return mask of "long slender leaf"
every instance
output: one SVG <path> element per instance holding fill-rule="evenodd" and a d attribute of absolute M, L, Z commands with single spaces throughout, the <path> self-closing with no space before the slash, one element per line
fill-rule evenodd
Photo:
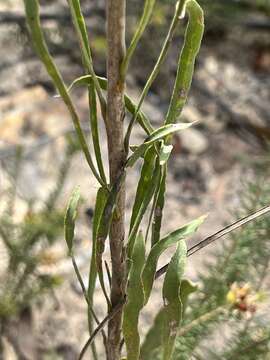
<path fill-rule="evenodd" d="M 163 214 L 163 210 L 165 201 L 166 181 L 167 168 L 165 164 L 162 173 L 162 177 L 158 193 L 157 201 L 156 202 L 154 212 L 154 217 L 152 225 L 151 248 L 152 247 L 160 240 L 160 233 Z"/>
<path fill-rule="evenodd" d="M 95 153 L 96 157 L 96 160 L 100 175 L 102 179 L 106 184 L 107 182 L 106 177 L 104 169 L 102 157 L 101 153 L 100 144 L 98 125 L 97 115 L 96 98 L 96 94 L 95 87 L 93 82 L 93 80 L 91 84 L 88 88 L 88 93 L 90 112 L 90 122 L 92 138 Z"/>
<path fill-rule="evenodd" d="M 139 157 L 145 153 L 146 149 L 153 145 L 156 142 L 176 132 L 186 129 L 194 124 L 192 123 L 179 123 L 177 124 L 173 124 L 165 125 L 156 130 L 150 135 L 148 137 L 145 141 L 145 142 L 138 146 L 134 152 L 129 158 L 127 162 L 126 166 L 129 167 L 133 166 Z"/>
<path fill-rule="evenodd" d="M 97 235 L 98 229 L 101 219 L 102 213 L 103 213 L 108 196 L 108 192 L 105 188 L 100 188 L 97 193 L 96 202 L 94 212 L 93 224 L 92 235 L 92 247 L 90 267 L 89 275 L 88 290 L 88 298 L 90 306 L 92 306 L 97 275 L 96 261 L 96 257 Z M 89 328 L 93 329 L 92 328 L 92 323 L 91 314 L 89 314 Z"/>
<path fill-rule="evenodd" d="M 88 72 L 92 77 L 95 87 L 97 91 L 101 106 L 103 115 L 104 118 L 106 115 L 106 101 L 102 93 L 101 88 L 93 67 L 93 62 L 92 57 L 87 30 L 83 14 L 81 8 L 80 4 L 80 0 L 68 0 L 69 5 L 71 12 L 72 18 L 79 40 L 81 46 L 83 61 L 86 68 Z"/>
<path fill-rule="evenodd" d="M 143 217 L 152 198 L 159 181 L 160 166 L 158 161 L 156 158 L 155 149 L 151 147 L 145 156 L 145 162 L 141 173 L 141 177 L 139 182 L 135 199 L 132 213 L 130 229 L 128 240 L 128 247 L 127 252 L 129 258 L 132 253 L 133 245 L 136 238 L 137 232 Z"/>
<path fill-rule="evenodd" d="M 143 13 L 139 23 L 136 27 L 136 31 L 133 37 L 130 45 L 126 53 L 126 55 L 121 65 L 121 77 L 125 77 L 128 67 L 129 63 L 134 52 L 140 39 L 144 32 L 146 27 L 150 20 L 156 0 L 145 0 L 145 3 Z"/>
<path fill-rule="evenodd" d="M 153 177 L 154 167 L 155 169 L 156 154 L 154 148 L 152 147 L 145 153 L 143 166 L 141 171 L 141 175 L 138 184 L 135 197 L 130 223 L 130 229 L 129 233 L 130 233 L 134 225 L 135 220 L 138 214 L 144 196 L 145 190 L 148 186 L 148 184 L 152 181 Z"/>
<path fill-rule="evenodd" d="M 75 226 L 75 222 L 77 215 L 77 209 L 80 198 L 80 192 L 79 187 L 76 187 L 73 191 L 68 204 L 66 212 L 64 221 L 65 237 L 68 248 L 70 253 L 72 253 L 73 247 L 73 243 Z"/>
<path fill-rule="evenodd" d="M 200 217 L 185 225 L 163 238 L 153 246 L 147 258 L 145 266 L 143 270 L 142 276 L 145 294 L 145 304 L 148 302 L 153 284 L 157 265 L 158 260 L 161 254 L 169 247 L 175 244 L 179 241 L 188 237 L 193 234 L 204 221 L 206 217 L 206 214 Z"/>
<path fill-rule="evenodd" d="M 170 263 L 167 271 L 165 277 L 163 287 L 163 297 L 165 304 L 163 311 L 164 311 L 163 337 L 162 341 L 163 355 L 163 360 L 170 360 L 172 356 L 174 350 L 176 334 L 181 322 L 182 316 L 182 304 L 180 296 L 180 291 L 181 283 L 185 268 L 187 256 L 187 247 L 185 241 L 181 240 L 178 244 L 177 249 Z"/>
<path fill-rule="evenodd" d="M 202 9 L 195 0 L 188 0 L 186 3 L 186 10 L 189 15 L 189 21 L 186 30 L 184 44 L 179 59 L 177 73 L 174 88 L 165 123 L 170 124 L 175 123 L 179 118 L 186 101 L 191 84 L 194 70 L 195 61 L 200 48 L 200 46 L 204 30 L 204 18 Z"/>
<path fill-rule="evenodd" d="M 132 259 L 132 263 L 130 271 L 128 286 L 127 291 L 127 302 L 124 308 L 123 325 L 123 333 L 127 351 L 127 360 L 139 360 L 140 344 L 140 338 L 138 326 L 139 316 L 140 310 L 142 309 L 144 302 L 144 295 L 141 276 L 142 271 L 145 261 L 145 244 L 143 236 L 141 231 L 136 238 L 133 250 Z"/>

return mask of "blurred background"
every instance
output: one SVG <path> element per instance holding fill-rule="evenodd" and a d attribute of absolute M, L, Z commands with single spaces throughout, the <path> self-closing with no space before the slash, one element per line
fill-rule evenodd
<path fill-rule="evenodd" d="M 0 0 L 0 335 L 1 339 L 0 359 L 76 359 L 79 350 L 87 338 L 86 307 L 69 258 L 63 236 L 63 216 L 68 197 L 75 185 L 80 184 L 83 196 L 76 232 L 76 257 L 86 283 L 91 245 L 91 230 L 95 195 L 98 185 L 90 174 L 75 137 L 69 116 L 61 99 L 55 97 L 55 89 L 34 52 L 27 31 L 21 0 Z M 270 0 L 199 0 L 205 12 L 206 28 L 202 46 L 197 62 L 190 96 L 182 117 L 186 121 L 199 121 L 197 125 L 174 137 L 174 148 L 169 170 L 166 210 L 163 226 L 163 233 L 174 230 L 180 224 L 209 211 L 209 218 L 189 245 L 212 233 L 231 221 L 270 202 L 269 142 L 270 136 Z M 191 257 L 186 276 L 199 283 L 201 291 L 193 306 L 209 301 L 204 312 L 213 311 L 213 307 L 224 303 L 231 285 L 236 282 L 241 285 L 250 282 L 256 291 L 269 291 L 268 265 L 270 261 L 269 231 L 270 221 L 263 219 L 247 229 L 223 240 L 235 249 L 238 257 L 233 258 L 223 287 L 217 281 L 226 268 L 217 268 L 227 254 L 229 258 L 234 250 L 216 244 Z M 79 47 L 71 23 L 69 11 L 65 0 L 40 0 L 42 24 L 52 53 L 67 84 L 83 74 Z M 175 0 L 159 0 L 156 5 L 152 19 L 137 49 L 131 64 L 127 83 L 127 92 L 133 99 L 137 99 L 157 58 L 173 14 Z M 156 128 L 162 122 L 170 99 L 186 22 L 180 25 L 165 63 L 144 104 L 144 109 Z M 81 0 L 88 28 L 96 72 L 101 76 L 106 76 L 105 0 Z M 219 317 L 211 329 L 214 345 L 222 332 L 221 349 L 218 359 L 242 359 L 238 353 L 231 353 L 233 346 L 225 341 L 227 334 L 229 340 L 231 323 L 221 324 Z M 187 342 L 187 356 L 178 359 L 215 359 L 203 341 L 206 329 L 202 329 L 193 345 Z M 127 6 L 127 44 L 132 36 L 143 7 L 143 0 L 129 0 Z M 88 103 L 87 94 L 83 88 L 77 88 L 72 93 L 82 120 L 83 127 L 89 134 Z M 158 282 L 151 304 L 146 309 L 141 322 L 144 335 L 160 303 L 160 286 Z M 127 201 L 128 208 L 127 225 L 140 168 L 139 164 L 129 175 Z M 256 333 L 269 327 L 269 320 L 265 324 L 264 304 L 254 318 Z M 269 337 L 262 352 L 243 359 L 269 359 Z M 96 310 L 101 319 L 106 309 L 101 295 L 96 297 Z M 132 140 L 135 145 L 143 141 L 144 134 L 136 127 Z M 104 128 L 101 124 L 103 154 L 106 163 L 106 145 Z M 216 289 L 216 298 L 209 298 L 210 289 Z M 237 314 L 246 325 L 246 315 Z M 257 258 L 251 257 L 258 249 Z M 238 318 L 229 321 L 240 322 Z M 211 274 L 211 265 L 215 271 Z"/>

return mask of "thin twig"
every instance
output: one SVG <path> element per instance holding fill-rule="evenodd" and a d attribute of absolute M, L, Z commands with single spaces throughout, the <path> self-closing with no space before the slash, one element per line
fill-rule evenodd
<path fill-rule="evenodd" d="M 121 310 L 124 305 L 126 301 L 126 298 L 124 298 L 121 302 L 116 305 L 107 316 L 103 319 L 90 337 L 85 344 L 79 356 L 78 360 L 82 360 L 88 348 L 91 344 L 95 338 L 104 327 L 107 323 L 109 321 L 114 318 L 117 313 Z"/>
<path fill-rule="evenodd" d="M 111 275 L 109 266 L 106 260 L 104 261 L 107 274 L 108 281 L 110 286 L 111 286 Z"/>
<path fill-rule="evenodd" d="M 78 267 L 74 256 L 75 255 L 71 254 L 72 263 L 78 280 L 82 289 L 85 300 L 87 304 L 89 314 L 90 313 L 91 313 L 95 321 L 98 326 L 100 325 L 100 322 L 97 316 L 96 315 L 94 310 L 89 300 L 87 292 L 82 278 Z M 102 333 L 104 344 L 106 344 L 107 340 L 106 334 L 103 329 L 102 332 Z M 89 329 L 90 331 L 90 326 Z"/>
<path fill-rule="evenodd" d="M 94 319 L 99 326 L 100 322 L 97 317 L 92 307 L 89 303 L 89 299 L 88 298 L 86 289 L 84 284 L 79 270 L 74 256 L 71 254 L 72 263 L 78 280 L 82 289 L 83 294 L 89 309 Z"/>
<path fill-rule="evenodd" d="M 213 242 L 233 231 L 250 222 L 261 216 L 262 216 L 270 212 L 270 205 L 268 205 L 264 207 L 239 220 L 227 226 L 215 233 L 202 240 L 190 248 L 189 247 L 187 256 L 190 256 L 207 246 Z M 156 279 L 163 275 L 166 271 L 169 264 L 166 264 L 156 272 L 155 276 L 155 280 Z"/>

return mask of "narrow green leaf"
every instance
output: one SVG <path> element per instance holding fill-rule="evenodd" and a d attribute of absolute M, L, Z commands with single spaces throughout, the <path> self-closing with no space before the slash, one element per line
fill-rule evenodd
<path fill-rule="evenodd" d="M 92 248 L 90 268 L 89 274 L 88 293 L 89 304 L 92 306 L 93 304 L 93 298 L 95 287 L 97 274 L 96 261 L 96 255 L 97 237 L 97 233 L 101 219 L 105 206 L 108 196 L 108 192 L 107 190 L 103 188 L 99 188 L 97 194 L 93 220 L 92 237 Z"/>
<path fill-rule="evenodd" d="M 175 342 L 176 335 L 181 323 L 182 317 L 182 303 L 180 297 L 180 291 L 181 283 L 185 268 L 187 256 L 187 249 L 185 241 L 181 240 L 178 244 L 177 249 L 170 263 L 165 276 L 163 287 L 163 297 L 165 305 L 163 310 L 164 314 L 164 321 L 162 329 L 163 336 L 162 337 L 163 360 L 170 360 L 172 356 L 174 350 Z"/>
<path fill-rule="evenodd" d="M 140 359 L 143 360 L 153 359 L 155 354 L 160 353 L 164 350 L 164 335 L 163 333 L 164 329 L 164 325 L 166 321 L 166 314 L 163 307 L 159 312 L 155 318 L 153 326 L 149 330 L 141 347 L 140 355 Z M 197 290 L 197 286 L 194 286 L 189 280 L 183 279 L 180 286 L 180 299 L 181 301 L 180 306 L 180 310 L 182 314 L 183 319 L 184 312 L 187 305 L 188 297 L 190 294 Z M 181 323 L 180 326 L 181 329 Z"/>
<path fill-rule="evenodd" d="M 140 350 L 140 360 L 144 360 L 155 359 L 154 354 L 160 354 L 161 352 L 162 337 L 163 331 L 162 333 L 164 321 L 164 313 L 163 309 L 161 309 L 156 316 L 154 320 L 154 322 L 152 326 L 149 330 L 145 338 Z"/>
<path fill-rule="evenodd" d="M 183 226 L 177 230 L 171 233 L 162 239 L 153 246 L 148 256 L 143 272 L 142 276 L 145 294 L 145 304 L 148 302 L 152 288 L 154 280 L 158 260 L 161 254 L 169 247 L 177 243 L 179 240 L 184 239 L 193 234 L 204 221 L 207 216 L 204 215 Z"/>
<path fill-rule="evenodd" d="M 75 226 L 75 222 L 77 215 L 77 211 L 78 205 L 80 198 L 80 192 L 79 187 L 76 187 L 73 191 L 68 204 L 66 212 L 64 221 L 65 237 L 68 248 L 70 253 L 72 253 L 73 247 L 73 243 Z"/>
<path fill-rule="evenodd" d="M 92 56 L 90 47 L 89 42 L 88 34 L 83 14 L 81 8 L 80 4 L 80 0 L 68 0 L 69 6 L 71 12 L 72 20 L 78 36 L 81 48 L 83 61 L 85 67 L 87 71 L 91 76 L 95 86 L 101 106 L 103 117 L 106 113 L 106 101 L 102 93 L 100 85 L 96 75 L 94 71 L 93 64 Z"/>
<path fill-rule="evenodd" d="M 189 20 L 185 35 L 184 44 L 179 59 L 177 73 L 174 88 L 166 118 L 165 123 L 170 124 L 177 122 L 180 116 L 187 99 L 192 80 L 196 58 L 199 51 L 204 30 L 204 18 L 202 9 L 195 0 L 187 0 L 185 8 L 189 15 Z"/>
<path fill-rule="evenodd" d="M 133 207 L 132 212 L 130 223 L 130 228 L 129 233 L 130 233 L 134 225 L 135 220 L 138 214 L 144 196 L 145 190 L 149 185 L 153 179 L 153 174 L 155 166 L 156 158 L 156 154 L 154 149 L 153 147 L 149 149 L 148 149 L 144 157 L 144 162 L 142 168 L 140 177 L 137 188 Z"/>
<path fill-rule="evenodd" d="M 167 169 L 164 165 L 162 173 L 162 177 L 158 194 L 157 200 L 155 206 L 154 213 L 154 217 L 152 225 L 151 248 L 152 247 L 160 240 L 160 233 L 163 214 L 163 210 L 165 201 L 166 183 Z"/>
<path fill-rule="evenodd" d="M 153 10 L 155 4 L 155 0 L 145 0 L 145 3 L 143 13 L 139 23 L 136 27 L 136 31 L 133 37 L 130 45 L 126 53 L 126 55 L 121 65 L 121 76 L 124 78 L 126 74 L 128 67 L 129 63 L 134 52 L 141 37 L 144 32 L 146 27 L 150 20 Z"/>
<path fill-rule="evenodd" d="M 145 161 L 141 172 L 141 176 L 138 185 L 135 199 L 132 214 L 130 225 L 130 230 L 128 240 L 128 245 L 127 252 L 129 258 L 132 253 L 133 245 L 136 238 L 137 232 L 143 217 L 152 198 L 154 194 L 159 181 L 160 166 L 158 161 L 156 158 L 155 150 L 152 146 L 145 155 Z"/>
<path fill-rule="evenodd" d="M 132 263 L 130 271 L 128 286 L 127 291 L 127 302 L 124 308 L 123 325 L 123 333 L 127 351 L 127 360 L 139 360 L 140 344 L 140 337 L 138 328 L 139 314 L 143 306 L 144 302 L 144 295 L 141 277 L 142 269 L 144 265 L 145 261 L 145 244 L 143 236 L 141 231 L 136 238 L 134 245 L 132 257 Z"/>
<path fill-rule="evenodd" d="M 154 130 L 149 120 L 145 114 L 141 111 L 139 111 L 138 116 L 138 121 L 140 125 L 148 135 L 152 133 Z M 78 78 L 74 80 L 71 84 L 68 89 L 68 91 L 70 91 L 76 86 L 89 86 L 93 77 L 90 75 L 85 75 Z M 124 96 L 124 100 L 125 106 L 131 115 L 134 115 L 136 110 L 136 106 L 135 104 L 129 96 L 125 94 Z M 103 77 L 97 77 L 98 80 L 101 88 L 104 90 L 107 90 L 107 79 Z"/>
<path fill-rule="evenodd" d="M 101 153 L 99 136 L 98 121 L 97 117 L 96 96 L 96 92 L 94 82 L 93 84 L 93 80 L 91 84 L 88 88 L 89 105 L 90 109 L 90 123 L 92 139 L 93 144 L 96 158 L 96 160 L 100 175 L 102 179 L 106 184 L 107 182 L 106 177 L 104 169 L 102 157 Z"/>
<path fill-rule="evenodd" d="M 185 129 L 193 125 L 193 123 L 179 123 L 177 124 L 173 124 L 165 125 L 156 130 L 148 136 L 143 144 L 141 144 L 129 158 L 127 162 L 126 166 L 129 167 L 133 166 L 139 157 L 145 153 L 146 149 L 147 149 L 156 142 L 174 133 Z"/>

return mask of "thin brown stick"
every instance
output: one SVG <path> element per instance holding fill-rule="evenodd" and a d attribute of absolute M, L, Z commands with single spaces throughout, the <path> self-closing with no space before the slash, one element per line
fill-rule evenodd
<path fill-rule="evenodd" d="M 99 323 L 98 327 L 94 330 L 92 334 L 85 344 L 81 351 L 80 356 L 79 354 L 78 360 L 82 360 L 87 350 L 94 340 L 95 338 L 103 329 L 107 323 L 108 322 L 114 318 L 122 309 L 125 303 L 126 299 L 125 297 L 121 302 L 119 302 L 103 320 Z"/>
<path fill-rule="evenodd" d="M 270 205 L 268 205 L 264 207 L 233 223 L 223 228 L 217 232 L 213 234 L 202 240 L 190 248 L 188 250 L 187 256 L 190 256 L 207 246 L 213 242 L 233 231 L 250 222 L 261 216 L 265 215 L 270 212 Z M 155 279 L 156 279 L 163 275 L 166 271 L 169 264 L 166 264 L 157 271 L 155 275 Z"/>

